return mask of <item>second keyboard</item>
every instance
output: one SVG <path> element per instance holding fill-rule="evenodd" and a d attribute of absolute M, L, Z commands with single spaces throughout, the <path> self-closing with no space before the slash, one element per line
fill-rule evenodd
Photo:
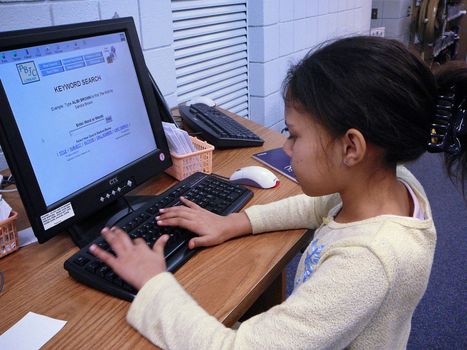
<path fill-rule="evenodd" d="M 254 146 L 260 146 L 265 142 L 259 136 L 235 120 L 215 108 L 199 103 L 188 106 L 184 106 L 180 107 L 180 113 L 183 120 L 189 127 L 192 131 L 201 133 L 201 137 L 217 148 L 249 147 Z"/>

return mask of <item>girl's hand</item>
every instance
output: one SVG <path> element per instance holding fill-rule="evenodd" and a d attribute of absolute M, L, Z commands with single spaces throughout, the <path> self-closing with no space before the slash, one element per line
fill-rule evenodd
<path fill-rule="evenodd" d="M 151 250 L 142 238 L 137 238 L 133 242 L 124 231 L 117 227 L 110 229 L 106 227 L 101 232 L 105 239 L 117 256 L 103 250 L 94 244 L 90 246 L 90 251 L 107 265 L 124 280 L 134 287 L 139 291 L 147 281 L 159 273 L 166 271 L 166 265 L 164 257 L 164 248 L 169 236 L 165 235 L 161 236 L 155 243 Z"/>
<path fill-rule="evenodd" d="M 247 216 L 243 213 L 237 213 L 226 216 L 217 215 L 201 207 L 184 197 L 179 198 L 184 205 L 160 209 L 160 215 L 156 218 L 158 226 L 178 226 L 190 230 L 200 236 L 192 238 L 189 242 L 189 249 L 202 246 L 211 246 L 220 244 L 231 238 L 244 235 L 251 232 L 251 225 Z"/>

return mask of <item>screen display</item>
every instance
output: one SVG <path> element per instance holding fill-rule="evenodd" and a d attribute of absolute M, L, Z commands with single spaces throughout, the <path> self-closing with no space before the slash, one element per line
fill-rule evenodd
<path fill-rule="evenodd" d="M 8 51 L 0 52 L 0 77 L 46 205 L 50 205 L 60 200 L 157 149 L 152 129 L 124 31 Z"/>

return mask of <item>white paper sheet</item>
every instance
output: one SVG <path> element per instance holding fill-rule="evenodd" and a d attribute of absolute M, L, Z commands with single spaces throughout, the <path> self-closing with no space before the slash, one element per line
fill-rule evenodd
<path fill-rule="evenodd" d="M 18 232 L 19 244 L 20 248 L 21 247 L 37 242 L 37 238 L 35 236 L 33 231 L 31 227 L 29 227 L 25 229 Z"/>
<path fill-rule="evenodd" d="M 9 350 L 34 350 L 39 349 L 57 333 L 61 330 L 66 323 L 66 321 L 59 320 L 31 312 L 30 312 L 0 336 L 0 349 Z"/>
<path fill-rule="evenodd" d="M 8 219 L 12 209 L 9 205 L 2 197 L 2 195 L 0 195 L 0 220 L 3 220 Z"/>

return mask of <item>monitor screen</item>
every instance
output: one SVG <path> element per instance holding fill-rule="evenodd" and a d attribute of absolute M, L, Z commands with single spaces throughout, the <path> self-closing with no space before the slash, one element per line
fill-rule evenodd
<path fill-rule="evenodd" d="M 158 174 L 170 165 L 170 157 L 161 125 L 160 109 L 150 82 L 132 19 L 127 18 L 104 21 L 5 33 L 0 33 L 0 139 L 9 165 L 16 179 L 19 191 L 35 233 L 40 242 L 98 212 L 147 179 Z"/>

